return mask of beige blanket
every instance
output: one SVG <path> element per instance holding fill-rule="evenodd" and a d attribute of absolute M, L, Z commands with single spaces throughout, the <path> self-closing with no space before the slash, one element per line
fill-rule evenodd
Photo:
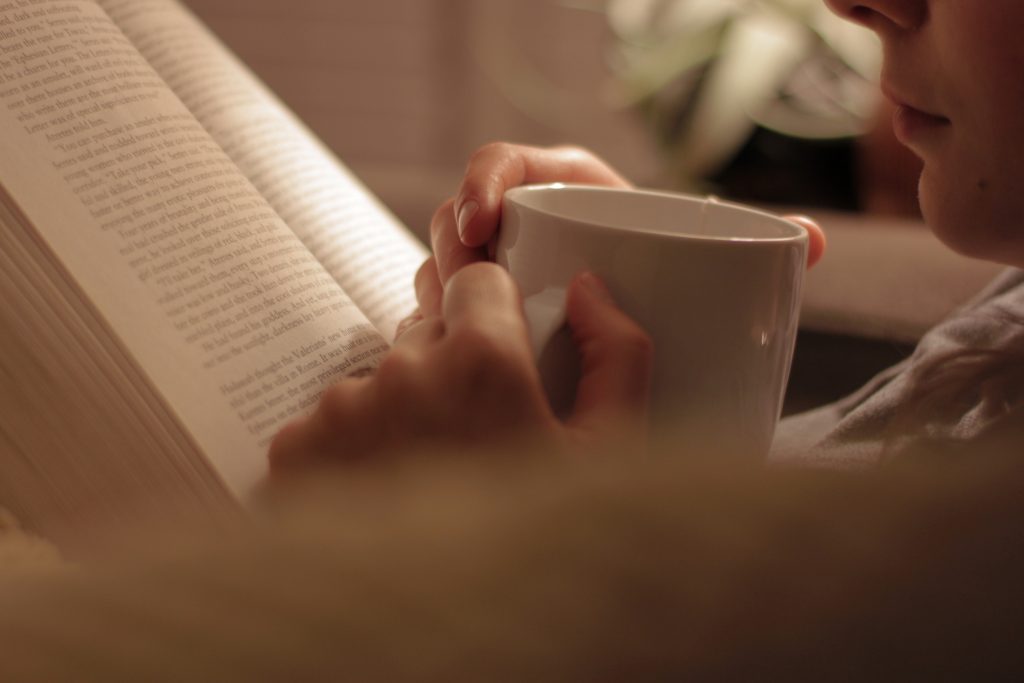
<path fill-rule="evenodd" d="M 1022 467 L 1016 451 L 1009 461 L 974 453 L 970 462 L 939 460 L 868 475 L 809 472 L 745 472 L 647 462 L 523 465 L 523 457 L 487 462 L 482 471 L 427 461 L 420 466 L 362 476 L 353 472 L 288 497 L 283 507 L 218 534 L 185 525 L 174 535 L 148 539 L 149 549 L 115 561 L 80 564 L 74 571 L 0 585 L 0 681 L 230 680 L 469 681 L 822 680 L 1004 680 L 1020 672 L 1020 576 L 1024 574 Z"/>

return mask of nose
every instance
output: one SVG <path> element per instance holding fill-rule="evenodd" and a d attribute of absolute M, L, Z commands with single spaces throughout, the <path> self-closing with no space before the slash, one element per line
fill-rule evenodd
<path fill-rule="evenodd" d="M 920 27 L 925 21 L 928 15 L 928 0 L 825 0 L 830 9 L 838 15 L 853 22 L 861 24 L 877 32 L 883 32 L 894 29 L 910 30 Z"/>

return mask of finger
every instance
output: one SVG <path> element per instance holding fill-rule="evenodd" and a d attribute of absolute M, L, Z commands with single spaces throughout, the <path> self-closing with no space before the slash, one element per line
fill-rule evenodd
<path fill-rule="evenodd" d="M 792 215 L 784 217 L 790 221 L 796 223 L 807 230 L 809 240 L 807 264 L 808 269 L 814 267 L 822 258 L 826 250 L 827 242 L 825 234 L 821 227 L 813 220 L 805 216 Z"/>
<path fill-rule="evenodd" d="M 400 338 L 411 328 L 417 324 L 423 321 L 424 317 L 421 311 L 417 308 L 414 313 L 400 321 L 396 327 L 396 329 L 394 341 L 396 342 Z"/>
<path fill-rule="evenodd" d="M 653 357 L 652 343 L 646 332 L 616 306 L 608 290 L 597 277 L 589 273 L 582 273 L 571 283 L 567 297 L 567 321 L 581 356 L 581 375 L 574 411 L 569 423 L 587 429 L 599 429 L 607 423 L 609 416 L 631 419 L 644 419 L 648 405 Z"/>
<path fill-rule="evenodd" d="M 518 287 L 505 270 L 492 263 L 479 263 L 468 266 L 453 276 L 445 290 L 443 309 L 445 325 L 445 337 L 437 347 L 432 366 L 445 386 L 445 396 L 453 400 L 461 433 L 472 440 L 493 439 L 502 434 L 540 432 L 550 434 L 561 431 L 550 409 L 533 356 Z"/>
<path fill-rule="evenodd" d="M 412 322 L 396 336 L 393 348 L 415 347 L 420 348 L 426 348 L 439 339 L 444 335 L 444 323 L 438 316 L 422 317 Z"/>
<path fill-rule="evenodd" d="M 443 289 L 438 272 L 436 257 L 431 256 L 423 263 L 417 271 L 414 278 L 414 287 L 418 305 L 421 316 L 435 316 L 440 315 Z"/>
<path fill-rule="evenodd" d="M 466 246 L 459 238 L 454 210 L 454 200 L 448 200 L 434 214 L 430 227 L 431 243 L 440 284 L 445 284 L 452 275 L 461 268 L 478 261 L 487 260 L 487 253 L 485 248 Z"/>
<path fill-rule="evenodd" d="M 568 182 L 621 187 L 629 187 L 630 183 L 590 152 L 576 147 L 539 148 L 505 143 L 493 143 L 479 149 L 471 158 L 455 202 L 454 210 L 459 238 L 468 247 L 484 246 L 496 231 L 500 218 L 502 197 L 507 189 L 524 184 L 554 182 Z"/>
<path fill-rule="evenodd" d="M 523 315 L 522 302 L 518 287 L 505 270 L 493 263 L 477 263 L 462 269 L 452 277 L 445 290 L 443 300 L 443 317 L 446 335 L 457 335 L 467 333 L 484 337 L 503 346 L 519 349 L 529 357 L 530 353 L 526 323 Z"/>
<path fill-rule="evenodd" d="M 281 429 L 271 443 L 268 455 L 271 475 L 281 475 L 304 470 L 312 465 L 344 454 L 343 436 L 348 431 L 347 427 L 354 421 L 360 396 L 370 378 L 345 378 L 325 389 L 314 412 L 309 415 L 295 419 Z"/>
<path fill-rule="evenodd" d="M 309 417 L 301 417 L 291 421 L 278 431 L 270 445 L 268 454 L 270 475 L 277 476 L 298 470 L 309 459 L 309 451 L 307 447 L 310 434 Z"/>

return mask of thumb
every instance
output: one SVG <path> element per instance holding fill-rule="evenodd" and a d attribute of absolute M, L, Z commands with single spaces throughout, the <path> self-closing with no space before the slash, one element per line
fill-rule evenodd
<path fill-rule="evenodd" d="M 645 422 L 649 396 L 653 351 L 651 339 L 643 329 L 616 306 L 608 289 L 594 274 L 584 272 L 577 276 L 569 287 L 566 306 L 567 321 L 581 357 L 581 374 L 574 411 L 568 422 L 573 426 L 589 431 L 607 430 L 609 419 Z"/>

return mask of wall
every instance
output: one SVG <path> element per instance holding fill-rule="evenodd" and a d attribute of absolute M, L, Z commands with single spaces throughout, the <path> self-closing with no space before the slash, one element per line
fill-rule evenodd
<path fill-rule="evenodd" d="M 468 154 L 485 141 L 504 139 L 539 144 L 572 142 L 593 148 L 640 182 L 656 177 L 656 164 L 646 136 L 630 113 L 610 111 L 600 93 L 607 80 L 605 19 L 599 11 L 574 7 L 560 0 L 269 0 L 186 0 L 187 4 L 234 50 L 415 230 L 424 231 L 432 209 L 454 190 Z"/>

